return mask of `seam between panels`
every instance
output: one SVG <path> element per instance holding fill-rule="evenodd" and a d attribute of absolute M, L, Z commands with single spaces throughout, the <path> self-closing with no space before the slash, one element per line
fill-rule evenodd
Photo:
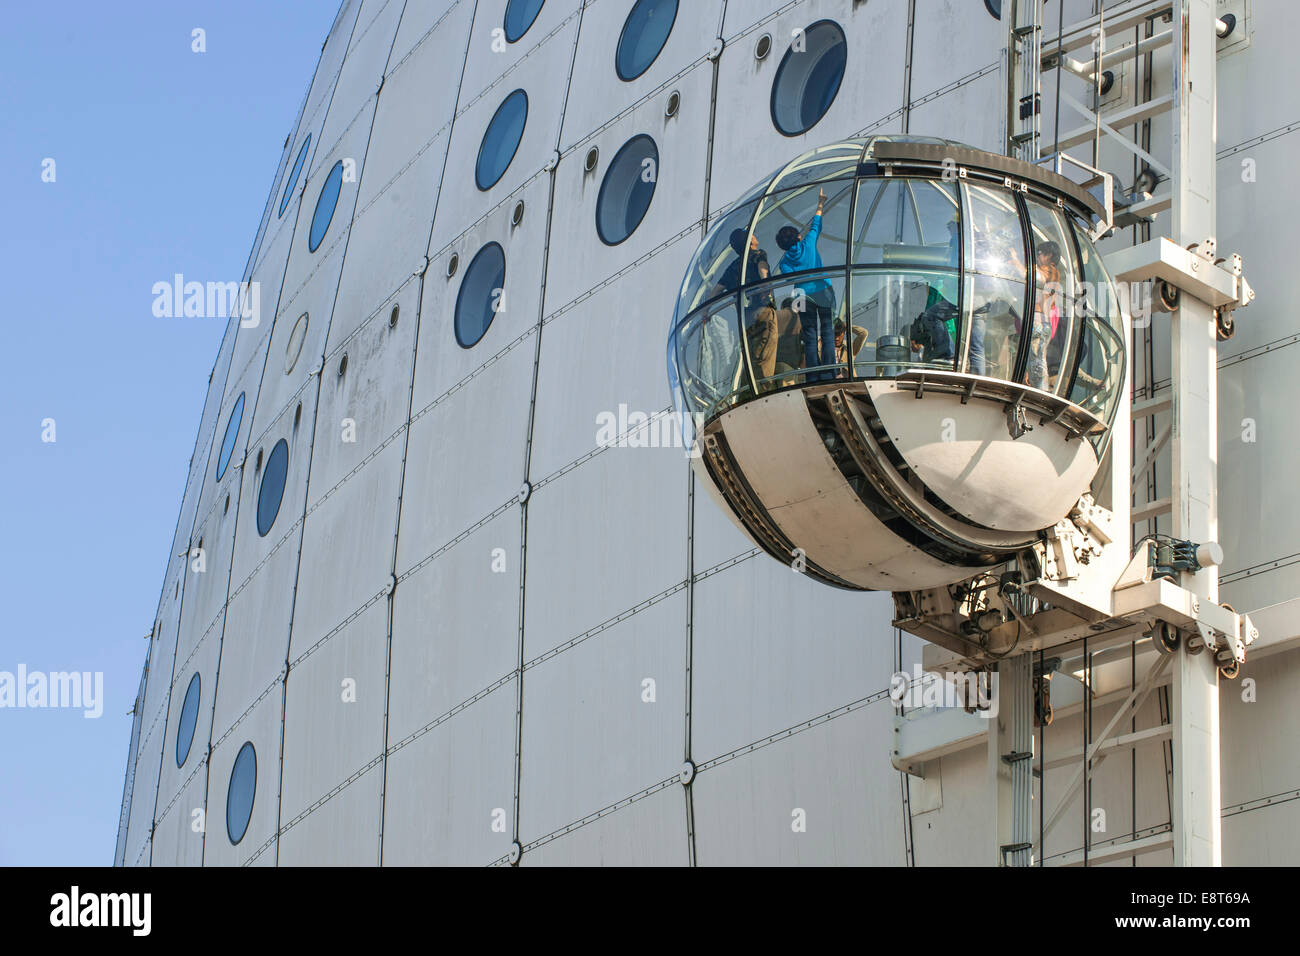
<path fill-rule="evenodd" d="M 375 98 L 375 108 L 371 118 L 370 134 L 373 134 L 375 117 L 378 111 L 378 99 L 388 75 L 386 71 L 387 58 L 381 72 L 380 83 L 370 95 L 365 99 L 333 142 L 328 144 L 321 142 L 313 153 L 312 161 L 316 165 L 311 165 L 304 171 L 300 193 L 300 202 L 299 207 L 301 211 L 301 201 L 305 196 L 306 187 L 312 176 L 319 174 L 324 167 L 324 162 L 316 163 L 317 157 L 329 157 L 334 149 L 347 137 L 369 106 L 371 98 Z M 291 305 L 296 301 L 299 294 L 309 285 L 311 280 L 341 243 L 346 243 L 351 233 L 350 227 L 347 236 L 337 236 L 319 252 L 314 265 L 297 288 L 296 287 L 286 300 L 281 289 L 280 301 L 287 305 Z M 351 222 L 353 226 L 362 216 L 396 181 L 395 177 L 379 190 L 364 207 L 359 207 L 361 180 L 358 181 L 357 200 L 354 204 Z M 388 6 L 387 2 L 371 20 L 361 35 L 354 38 L 359 41 Z M 338 72 L 336 73 L 330 99 L 331 105 L 343 67 L 342 63 Z M 344 54 L 344 64 L 353 41 L 350 36 L 348 47 Z M 389 57 L 391 56 L 397 33 L 390 44 Z M 421 155 L 429 144 L 427 144 L 416 155 Z M 361 174 L 364 181 L 364 161 Z M 399 31 L 401 15 L 399 15 L 398 26 Z M 324 119 L 328 119 L 328 109 Z M 322 132 L 325 126 L 322 120 Z"/>
<path fill-rule="evenodd" d="M 342 73 L 346 67 L 349 55 L 353 49 L 354 43 L 359 43 L 374 25 L 393 0 L 386 0 L 375 14 L 358 33 L 357 26 L 360 21 L 360 15 L 366 4 L 361 0 L 360 7 L 338 68 L 334 75 L 330 98 L 321 125 L 322 131 L 334 98 Z M 365 109 L 365 105 L 369 100 L 368 96 L 360 108 L 349 118 L 347 124 L 333 143 L 318 145 L 327 147 L 313 151 L 313 161 L 319 156 L 328 156 L 330 151 L 347 135 Z M 321 165 L 309 165 L 305 171 L 304 183 L 321 170 Z M 319 109 L 312 114 L 311 121 L 315 121 Z M 390 43 L 390 55 L 392 47 Z"/>
<path fill-rule="evenodd" d="M 901 132 L 905 135 L 910 132 L 911 115 L 914 105 L 912 98 L 912 86 L 915 44 L 916 0 L 907 0 L 907 16 L 905 61 L 902 94 Z M 906 771 L 899 770 L 899 777 L 904 865 L 910 867 L 915 865 L 912 815 L 910 795 L 910 780 Z M 903 670 L 902 649 L 902 631 L 894 627 L 894 669 L 896 673 Z"/>
<path fill-rule="evenodd" d="M 916 0 L 907 0 L 907 11 L 904 72 L 902 90 L 902 115 L 901 132 L 905 135 L 910 132 L 910 121 L 913 104 L 911 99 L 916 9 Z"/>
<path fill-rule="evenodd" d="M 690 764 L 693 760 L 693 673 L 695 586 L 695 477 L 688 458 L 686 472 L 686 521 L 687 525 L 685 597 L 686 607 L 685 619 L 684 762 Z M 720 78 L 721 55 L 711 62 L 710 95 L 702 205 L 702 219 L 691 225 L 690 230 L 699 229 L 701 242 L 706 235 L 710 224 L 709 210 L 712 192 L 712 176 L 716 135 L 717 97 Z M 687 862 L 690 867 L 697 866 L 696 828 L 692 785 L 683 786 L 686 832 Z M 728 2 L 723 0 L 719 14 L 717 37 L 723 36 Z"/>
<path fill-rule="evenodd" d="M 531 336 L 539 334 L 539 328 L 550 324 L 630 272 L 634 271 L 652 258 L 662 253 L 699 228 L 701 224 L 697 221 L 627 265 L 586 290 L 545 317 L 539 325 L 528 328 L 413 414 L 411 424 L 419 420 L 468 384 L 519 346 Z M 468 228 L 454 240 L 427 256 L 430 264 L 452 248 L 468 234 Z M 489 210 L 479 221 L 500 209 L 524 187 L 513 192 L 501 203 Z M 535 177 L 523 185 L 531 185 Z"/>
<path fill-rule="evenodd" d="M 376 857 L 377 864 L 383 866 L 384 831 L 387 785 L 387 744 L 389 728 L 391 695 L 392 652 L 395 612 L 395 603 L 401 519 L 405 494 L 405 482 L 410 443 L 410 416 L 414 395 L 414 382 L 418 364 L 418 349 L 422 310 L 424 277 L 421 273 L 417 296 L 414 339 L 412 348 L 408 394 L 407 424 L 403 426 L 403 452 L 396 506 L 390 567 L 391 584 L 387 589 L 387 627 L 385 661 L 383 728 L 381 742 L 382 751 L 377 761 L 383 764 L 381 780 Z M 337 626 L 302 656 L 312 653 L 337 631 Z M 367 606 L 385 593 L 381 591 Z"/>
<path fill-rule="evenodd" d="M 686 614 L 685 640 L 684 737 L 684 762 L 692 762 L 693 710 L 693 666 L 695 589 L 696 579 L 694 567 L 695 551 L 695 479 L 693 471 L 688 464 L 686 471 L 687 543 Z M 693 794 L 690 785 L 684 787 L 685 819 L 687 831 L 687 857 L 689 866 L 697 866 Z"/>
<path fill-rule="evenodd" d="M 325 356 L 333 320 L 338 304 L 338 294 L 346 264 L 346 254 L 356 222 L 356 203 L 360 195 L 361 183 L 359 179 L 347 231 L 342 238 L 343 249 L 320 356 L 321 373 L 315 376 L 317 383 L 316 400 L 313 412 L 311 443 L 308 450 L 302 515 L 294 583 L 290 605 L 290 617 L 285 640 L 285 654 L 281 700 L 279 767 L 277 784 L 276 823 L 272 836 L 275 843 L 275 864 L 279 866 L 279 842 L 282 804 L 285 731 L 287 712 L 288 680 L 292 669 L 291 658 L 294 622 L 296 618 L 296 606 L 302 567 L 302 557 L 306 534 L 306 522 L 309 511 L 311 473 L 320 422 L 320 406 L 323 388 Z M 362 181 L 364 178 L 365 158 L 368 157 L 382 91 L 384 67 L 381 67 L 380 84 L 371 95 L 375 99 L 362 160 Z M 356 39 L 361 39 L 377 21 L 393 0 L 387 0 Z M 404 0 L 403 7 L 393 28 L 393 37 L 390 41 L 389 57 L 395 44 L 405 6 Z M 340 137 L 340 142 L 365 109 L 364 104 Z M 351 38 L 344 54 L 344 64 L 352 47 Z M 269 337 L 274 328 L 268 334 L 268 356 L 270 351 Z M 364 103 L 369 104 L 369 96 Z M 318 264 L 325 262 L 323 257 Z"/>
<path fill-rule="evenodd" d="M 457 119 L 472 108 L 514 73 L 530 58 L 540 50 L 545 44 L 563 31 L 573 19 L 580 18 L 585 7 L 579 7 L 579 9 L 568 15 L 548 33 L 533 44 L 504 72 L 498 76 L 462 107 L 458 109 L 456 115 Z M 477 19 L 477 3 L 474 17 Z M 471 39 L 473 32 L 473 26 L 471 22 Z"/>
<path fill-rule="evenodd" d="M 447 551 L 517 504 L 517 497 L 512 497 L 449 539 L 397 577 L 399 584 L 411 577 Z M 609 449 L 618 447 L 632 436 L 655 425 L 671 412 L 671 408 L 665 408 L 638 425 L 620 434 L 610 444 L 599 446 L 556 470 L 533 485 L 531 490 L 536 491 Z M 266 556 L 242 582 L 230 592 L 227 602 L 214 618 L 181 667 L 182 672 L 197 654 L 203 643 L 215 628 L 229 602 L 241 592 L 305 520 L 299 517 Z M 409 425 L 401 425 L 308 508 L 305 517 L 309 517 L 408 429 Z M 386 593 L 381 589 L 351 615 L 290 662 L 295 667 L 342 628 Z M 423 416 L 423 412 L 416 415 L 411 424 Z M 231 726 L 243 719 L 244 713 Z M 392 293 L 384 301 L 392 301 Z M 156 716 L 149 733 L 157 721 Z"/>
<path fill-rule="evenodd" d="M 461 0 L 455 0 L 439 18 L 412 44 L 410 48 L 390 69 L 386 69 L 386 75 L 391 75 L 397 72 L 406 61 L 410 59 L 415 53 L 442 23 L 450 16 L 452 12 L 460 6 Z M 390 59 L 396 47 L 396 37 L 395 35 L 393 47 L 390 51 Z M 399 19 L 398 33 L 400 34 L 401 24 Z"/>
<path fill-rule="evenodd" d="M 708 60 L 708 56 L 700 56 L 673 75 L 598 126 L 587 131 L 559 150 L 562 158 L 567 157 L 580 150 L 582 146 L 607 131 L 654 99 L 672 88 L 677 82 L 690 74 Z"/>
<path fill-rule="evenodd" d="M 1246 149 L 1261 145 L 1300 129 L 1300 121 L 1296 121 L 1251 137 L 1239 143 L 1219 150 L 1216 156 L 1216 161 L 1222 161 Z"/>
<path fill-rule="evenodd" d="M 910 779 L 907 772 L 899 770 L 903 834 L 904 866 L 915 867 L 913 828 L 910 794 Z M 895 674 L 902 672 L 904 668 L 902 645 L 902 630 L 896 627 L 893 630 L 893 661 Z M 897 706 L 897 715 L 902 715 L 903 707 L 900 702 Z"/>
<path fill-rule="evenodd" d="M 994 62 L 929 92 L 918 98 L 909 100 L 911 109 L 925 104 L 1000 69 L 1000 62 Z M 911 110 L 901 107 L 881 117 L 852 134 L 855 138 L 866 135 L 884 126 L 894 119 L 902 119 Z"/>
<path fill-rule="evenodd" d="M 887 689 L 841 706 L 757 740 L 699 765 L 696 769 L 696 780 L 700 773 L 789 738 L 837 718 L 862 709 L 868 705 L 890 697 Z M 631 795 L 584 816 L 531 842 L 523 848 L 526 853 L 598 820 L 616 811 L 655 794 L 675 784 L 680 784 L 680 774 L 675 773 Z M 498 858 L 493 865 L 503 862 Z"/>
<path fill-rule="evenodd" d="M 250 278 L 256 266 L 255 261 L 260 244 L 270 223 L 270 212 L 274 207 L 274 201 L 283 171 L 287 169 L 294 133 L 290 132 L 290 141 L 282 148 L 282 156 L 273 178 L 272 191 L 267 200 L 244 268 L 244 276 L 245 282 Z M 184 602 L 184 587 L 177 609 L 177 625 L 176 644 L 173 653 L 171 678 L 169 682 L 167 704 L 167 721 L 170 716 L 170 702 L 175 688 L 176 662 L 175 658 L 179 651 L 179 642 Z M 220 423 L 220 417 L 226 389 L 229 384 L 234 358 L 235 342 L 232 338 L 231 343 L 231 360 L 227 367 L 226 375 L 222 382 L 220 395 L 217 399 L 216 410 L 212 427 L 212 436 L 213 440 Z M 191 462 L 185 490 L 182 496 L 181 513 L 177 518 L 176 531 L 180 531 L 180 521 L 184 512 L 185 498 L 190 489 L 190 483 L 193 477 L 193 457 L 198 455 L 204 441 L 203 426 L 201 421 L 195 450 L 191 458 Z M 226 338 L 233 331 L 237 340 L 239 324 L 235 317 L 230 318 L 226 332 L 221 341 L 213 369 L 214 373 L 226 344 Z M 194 528 L 199 524 L 199 509 L 197 500 L 195 506 L 195 516 L 192 520 L 188 537 L 185 562 L 188 568 Z M 295 132 L 301 125 L 305 109 L 311 90 L 310 83 L 298 109 L 295 124 Z M 164 574 L 164 587 L 155 616 L 156 621 L 161 614 L 171 558 L 169 557 L 168 566 Z M 136 771 L 139 764 L 139 744 L 137 744 L 136 762 L 132 774 L 130 800 L 134 802 Z M 162 758 L 160 753 L 160 762 L 158 778 L 155 784 L 155 795 L 154 815 L 156 818 L 158 793 L 161 783 Z M 207 468 L 211 461 L 211 448 L 209 448 L 208 461 L 202 472 L 203 477 L 199 482 L 197 487 L 201 498 L 201 490 L 207 475 Z M 152 850 L 153 832 L 157 820 L 152 818 L 149 841 L 150 851 L 150 861 L 152 864 Z M 146 658 L 145 694 L 142 698 L 142 703 L 147 698 L 149 657 Z M 331 33 L 337 24 L 342 8 L 336 15 L 330 29 Z M 156 714 L 148 732 L 151 736 L 158 719 Z M 215 509 L 215 504 L 202 516 L 205 521 Z M 209 396 L 211 396 L 214 383 L 209 375 Z M 160 751 L 165 751 L 165 737 L 160 746 Z M 194 654 L 192 654 L 185 661 L 187 667 Z M 129 814 L 126 824 L 129 832 Z M 313 84 L 315 80 L 316 71 L 313 71 Z M 186 779 L 185 786 L 193 779 Z M 185 573 L 186 580 L 188 584 L 188 573 Z M 202 759 L 206 763 L 207 754 Z M 140 716 L 143 724 L 144 714 Z M 164 729 L 168 723 L 164 720 Z M 147 742 L 147 737 L 141 739 Z"/>
<path fill-rule="evenodd" d="M 429 732 L 516 679 L 519 670 L 512 668 L 493 682 L 405 736 L 385 750 L 317 799 L 280 829 L 281 834 L 291 828 L 373 768 Z M 638 613 L 683 590 L 686 582 L 678 582 L 671 587 L 596 625 L 572 639 L 547 651 L 524 664 L 524 669 L 530 669 L 596 636 Z M 698 574 L 696 580 L 704 580 L 761 554 L 757 548 L 736 555 Z M 304 658 L 375 602 L 384 592 L 377 595 L 297 659 Z M 269 838 L 246 862 L 254 862 L 275 840 Z M 263 697 L 270 693 L 279 681 L 278 677 L 263 693 Z"/>
<path fill-rule="evenodd" d="M 158 818 L 158 801 L 161 788 L 161 778 L 166 752 L 166 729 L 169 723 L 171 703 L 175 692 L 176 676 L 176 659 L 179 653 L 185 598 L 190 586 L 190 562 L 192 557 L 194 529 L 198 526 L 199 512 L 197 499 L 196 498 L 194 519 L 192 519 L 184 556 L 182 560 L 182 587 L 176 610 L 176 630 L 171 659 L 171 669 L 168 682 L 166 705 L 160 708 L 148 730 L 151 737 L 157 724 L 159 716 L 163 716 L 162 731 L 162 738 L 159 745 L 160 752 L 157 778 L 154 783 L 154 804 L 151 816 L 148 844 L 149 850 L 149 862 L 152 867 L 153 860 L 153 848 Z M 226 378 L 221 387 L 221 395 L 217 399 L 213 430 L 213 440 L 220 421 L 220 415 L 230 370 L 228 365 Z M 195 487 L 196 494 L 201 498 L 203 485 L 206 480 L 211 463 L 212 445 L 208 447 L 208 459 L 203 468 L 200 479 Z M 191 461 L 190 473 L 182 500 L 182 516 L 186 497 L 190 489 L 190 482 L 194 477 L 195 472 Z M 159 612 L 161 611 L 169 576 L 166 572 L 164 576 L 163 594 L 159 603 Z M 206 765 L 210 753 L 205 752 L 196 768 Z M 238 322 L 232 319 L 227 330 L 227 336 L 231 329 L 238 329 Z M 206 793 L 205 791 L 204 810 L 204 827 L 206 831 Z M 133 775 L 132 784 L 132 798 L 134 801 L 135 779 Z M 191 654 L 183 664 L 187 667 L 194 654 Z M 188 785 L 192 776 L 186 780 L 180 792 L 184 792 L 184 786 Z M 181 516 L 177 517 L 177 529 L 179 532 Z M 231 344 L 231 357 L 233 361 L 234 340 Z M 146 671 L 146 700 L 148 688 L 148 677 Z M 220 350 L 224 350 L 225 338 L 224 335 Z M 202 438 L 203 427 L 201 422 L 199 438 Z M 139 755 L 137 751 L 136 760 L 138 769 Z M 215 677 L 214 679 L 213 694 L 215 699 Z M 209 397 L 212 391 L 211 381 L 209 387 Z M 241 467 L 241 485 L 243 475 Z M 169 569 L 172 558 L 169 558 Z M 198 454 L 197 447 L 194 455 Z M 219 350 L 218 362 L 221 354 Z M 205 399 L 205 412 L 207 402 Z"/>
<path fill-rule="evenodd" d="M 118 827 L 114 844 L 113 867 L 125 866 L 128 840 L 130 835 L 130 811 L 134 797 L 134 788 L 138 765 L 139 743 L 138 730 L 143 718 L 141 713 L 138 723 L 133 712 L 133 722 L 129 742 Z M 137 695 L 136 707 L 141 707 L 147 685 L 147 672 L 150 654 L 147 652 L 144 672 Z"/>
<path fill-rule="evenodd" d="M 182 671 L 196 655 L 233 599 L 244 589 L 293 534 L 300 525 L 317 510 L 348 481 L 355 476 L 401 435 L 407 425 L 403 424 L 387 437 L 318 499 L 308 507 L 304 517 L 296 519 L 266 555 L 229 595 L 226 602 L 207 626 L 182 667 Z M 382 304 L 328 356 L 326 360 L 344 348 L 376 319 L 383 310 Z M 284 415 L 289 407 L 299 400 L 310 384 L 309 378 L 275 414 L 273 421 Z M 385 304 L 398 294 L 416 277 L 412 276 L 405 280 L 383 300 Z M 268 428 L 256 437 L 259 441 L 272 429 Z M 291 663 L 296 663 L 308 655 L 304 654 Z"/>
<path fill-rule="evenodd" d="M 379 867 L 383 865 L 386 826 L 388 741 L 390 718 L 392 649 L 395 615 L 395 593 L 402 579 L 397 574 L 401 525 L 409 451 L 411 427 L 414 423 L 412 413 L 418 364 L 419 332 L 425 318 L 423 307 L 424 280 L 430 261 L 428 253 L 433 237 L 445 179 L 448 157 L 457 114 L 456 106 L 452 105 L 452 119 L 443 128 L 447 130 L 447 144 L 430 218 L 429 234 L 424 251 L 424 268 L 420 275 L 416 308 L 416 329 L 412 347 L 411 372 L 408 388 L 408 409 L 405 424 L 388 441 L 394 440 L 399 432 L 403 435 L 403 454 L 394 528 L 394 538 L 390 571 L 391 589 L 388 593 L 383 733 L 378 761 L 381 765 L 380 800 L 377 840 L 377 859 Z M 461 96 L 478 4 L 475 0 L 467 32 L 459 77 L 457 83 L 456 104 Z M 458 3 L 447 10 L 394 67 L 394 73 L 451 13 Z M 396 44 L 396 33 L 389 54 L 390 61 Z M 324 638 L 307 652 L 309 653 L 325 642 Z M 434 141 L 441 133 L 440 129 L 434 136 Z M 430 144 L 426 144 L 420 152 L 426 150 Z M 396 32 L 400 33 L 401 19 Z M 402 175 L 400 171 L 394 181 Z"/>
<path fill-rule="evenodd" d="M 550 252 L 559 162 L 549 168 L 547 206 L 540 277 L 528 419 L 522 465 L 523 481 L 520 497 L 520 532 L 517 652 L 515 673 L 516 683 L 515 743 L 513 756 L 512 835 L 515 847 L 522 847 L 521 824 L 522 759 L 524 707 L 524 680 L 526 649 L 527 550 L 529 507 L 531 499 L 530 479 L 542 351 L 542 335 L 545 324 Z M 576 16 L 568 73 L 558 117 L 554 147 L 556 155 L 560 151 L 568 100 L 573 81 L 586 7 L 584 2 L 553 31 L 526 54 L 525 58 L 558 33 Z"/>
<path fill-rule="evenodd" d="M 163 738 L 160 742 L 160 753 L 158 774 L 154 788 L 154 807 L 151 817 L 148 843 L 152 865 L 153 840 L 157 822 L 157 807 L 161 782 L 161 776 L 166 747 L 166 730 L 170 717 L 170 708 L 176 680 L 176 658 L 179 653 L 185 594 L 188 588 L 190 573 L 188 569 L 191 558 L 194 530 L 199 524 L 199 501 L 211 461 L 212 446 L 208 444 L 208 455 L 197 484 L 193 485 L 196 495 L 194 516 L 191 520 L 182 566 L 182 587 L 176 610 L 176 632 L 172 652 L 171 671 L 168 682 L 166 704 L 155 714 L 146 734 L 143 727 L 145 716 L 142 709 L 141 717 L 142 736 L 137 739 L 137 750 L 131 777 L 131 802 L 135 797 L 135 786 L 138 773 L 142 744 L 147 743 L 157 726 L 159 717 L 163 717 Z M 194 462 L 204 444 L 204 428 L 201 420 L 195 449 L 191 459 L 173 538 L 174 547 L 184 513 L 185 503 L 195 477 Z M 164 574 L 163 587 L 155 614 L 155 628 L 159 627 L 172 561 L 176 556 L 170 554 Z M 221 385 L 221 393 L 217 400 L 212 431 L 213 440 L 220 421 L 220 414 L 230 370 L 228 364 L 226 376 Z M 144 691 L 140 704 L 142 708 L 148 698 L 149 672 L 154 642 L 161 643 L 159 634 L 157 638 L 151 637 L 150 650 L 147 654 Z M 218 362 L 232 329 L 238 329 L 238 320 L 230 318 L 218 352 Z M 214 375 L 210 374 L 208 394 L 204 404 L 204 413 L 212 393 Z M 231 356 L 233 360 L 234 342 L 232 338 L 231 343 Z M 129 832 L 129 814 L 127 824 Z M 190 658 L 184 664 L 188 665 Z"/>
<path fill-rule="evenodd" d="M 205 790 L 203 844 L 201 854 L 201 866 L 206 860 L 206 838 L 208 830 L 208 816 L 209 796 L 212 782 L 211 775 L 211 759 L 213 751 L 212 737 L 215 729 L 216 707 L 220 685 L 220 670 L 224 647 L 224 636 L 228 619 L 229 606 L 232 596 L 230 586 L 238 543 L 239 517 L 241 509 L 250 441 L 246 440 L 243 456 L 239 465 L 240 471 L 239 494 L 236 499 L 235 525 L 232 529 L 230 563 L 227 575 L 227 596 L 220 613 L 221 625 L 221 634 L 218 647 L 216 671 L 214 675 L 212 701 L 212 711 L 209 724 L 209 740 L 206 754 L 208 771 L 206 777 Z M 266 331 L 266 342 L 262 373 L 259 377 L 258 391 L 249 414 L 250 430 L 260 401 L 271 350 L 271 345 L 280 304 L 284 296 L 284 280 L 292 257 L 293 247 L 297 234 L 297 226 L 301 218 L 301 202 L 298 214 L 295 217 L 289 241 L 289 249 L 285 259 L 284 271 L 282 272 L 276 306 L 270 326 Z M 354 18 L 347 43 L 344 48 L 344 61 L 356 26 Z M 329 100 L 331 105 L 337 88 L 338 73 L 336 73 Z M 271 551 L 272 554 L 286 538 L 282 538 Z M 270 552 L 262 563 L 269 559 Z M 343 69 L 340 62 L 339 74 Z M 239 345 L 237 336 L 235 346 Z M 325 111 L 328 115 L 328 104 Z"/>
<path fill-rule="evenodd" d="M 741 29 L 728 40 L 725 36 L 723 40 L 729 43 L 737 41 L 745 37 L 803 4 L 806 0 L 792 0 L 749 25 Z"/>
<path fill-rule="evenodd" d="M 422 322 L 424 277 L 428 267 L 428 261 L 426 256 L 423 270 L 419 273 L 416 291 L 415 323 L 410 358 L 410 372 L 407 387 L 408 394 L 407 411 L 404 423 L 397 433 L 403 436 L 402 458 L 395 509 L 392 548 L 389 566 L 390 584 L 387 588 L 383 727 L 381 739 L 381 754 L 358 774 L 358 778 L 378 763 L 383 764 L 380 785 L 376 855 L 376 865 L 383 866 L 384 829 L 387 783 L 387 741 L 390 711 L 392 656 L 396 587 L 396 566 L 405 488 L 406 469 L 409 452 L 411 406 L 414 398 L 414 380 L 418 365 L 419 336 Z M 388 56 L 385 63 L 383 83 L 387 82 L 390 72 L 388 64 L 396 47 L 396 39 L 405 16 L 407 4 L 404 0 Z M 337 627 L 305 652 L 303 658 L 324 644 L 326 639 L 338 631 Z M 429 35 L 450 12 L 450 7 L 425 35 Z M 376 195 L 374 202 L 400 175 L 400 173 Z M 278 838 L 288 829 L 277 824 Z M 367 607 L 379 600 L 376 594 L 367 603 Z M 339 347 L 344 347 L 353 336 L 349 336 Z M 409 283 L 409 279 L 399 287 L 398 293 Z M 394 297 L 390 294 L 383 302 L 389 301 Z M 417 155 L 428 149 L 426 144 Z M 310 806 L 301 817 L 311 812 Z M 376 314 L 383 310 L 382 304 Z M 379 112 L 376 103 L 376 118 Z M 369 324 L 370 318 L 363 325 Z"/>
<path fill-rule="evenodd" d="M 360 7 L 362 0 L 358 0 L 358 8 L 357 15 L 353 18 L 348 40 L 338 67 L 334 72 L 330 80 L 330 92 L 328 100 L 322 97 L 323 103 L 319 106 L 309 115 L 304 112 L 309 101 L 319 73 L 325 47 L 328 43 L 329 37 L 340 22 L 349 0 L 342 0 L 339 10 L 322 46 L 321 51 L 322 55 L 318 63 L 299 109 L 297 125 L 291 134 L 292 138 L 287 148 L 291 151 L 303 129 L 310 127 L 314 124 L 323 107 L 327 110 L 331 102 L 347 56 L 347 49 L 351 44 L 351 39 L 356 28 L 356 24 L 360 14 Z M 301 186 L 295 185 L 295 189 L 299 194 L 300 201 L 306 187 L 306 182 L 310 175 L 311 169 L 304 170 L 305 174 Z M 281 192 L 281 187 L 288 184 L 282 183 L 278 177 L 273 184 L 274 191 L 271 198 L 272 208 L 275 196 Z M 250 274 L 265 262 L 266 256 L 254 261 Z M 276 229 L 271 241 L 273 243 L 280 230 Z M 295 228 L 297 218 L 295 213 Z M 314 158 L 316 150 L 312 152 Z M 270 223 L 268 219 L 268 228 Z"/>

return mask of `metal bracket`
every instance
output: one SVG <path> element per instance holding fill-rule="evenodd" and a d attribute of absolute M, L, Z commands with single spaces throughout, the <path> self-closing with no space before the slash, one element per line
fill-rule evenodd
<path fill-rule="evenodd" d="M 1218 309 L 1232 310 L 1249 305 L 1255 299 L 1255 292 L 1243 275 L 1241 257 L 1235 254 L 1229 259 L 1216 259 L 1214 239 L 1208 239 L 1185 249 L 1164 236 L 1106 255 L 1106 263 L 1117 281 L 1133 283 L 1148 280 L 1159 280 Z"/>

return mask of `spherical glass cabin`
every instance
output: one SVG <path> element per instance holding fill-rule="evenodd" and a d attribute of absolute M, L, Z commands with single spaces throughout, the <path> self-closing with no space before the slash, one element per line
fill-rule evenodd
<path fill-rule="evenodd" d="M 1090 235 L 1091 221 L 1105 210 L 1083 187 L 1041 167 L 934 138 L 879 136 L 831 144 L 805 153 L 766 179 L 718 218 L 699 248 L 682 283 L 669 337 L 668 372 L 688 444 L 698 444 L 697 472 L 739 525 L 771 554 L 835 586 L 906 591 L 960 580 L 1010 558 L 1067 515 L 1097 474 L 1126 372 L 1122 306 Z"/>

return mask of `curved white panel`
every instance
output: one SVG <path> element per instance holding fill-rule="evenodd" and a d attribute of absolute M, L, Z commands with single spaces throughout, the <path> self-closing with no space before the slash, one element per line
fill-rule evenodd
<path fill-rule="evenodd" d="M 914 390 L 883 381 L 868 383 L 868 390 L 891 441 L 924 484 L 957 512 L 978 524 L 1002 531 L 1033 531 L 1045 529 L 1066 517 L 1081 495 L 1087 491 L 1099 465 L 1091 445 L 1053 424 L 1040 424 L 1032 412 L 1026 412 L 1034 429 L 1013 440 L 1008 430 L 1005 405 L 975 398 L 963 405 L 959 396 L 931 393 L 917 401 Z"/>

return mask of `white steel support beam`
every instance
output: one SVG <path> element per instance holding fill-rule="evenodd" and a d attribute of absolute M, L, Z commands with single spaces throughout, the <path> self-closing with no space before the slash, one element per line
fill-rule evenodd
<path fill-rule="evenodd" d="M 1215 317 L 1211 304 L 1184 293 L 1171 316 L 1172 346 L 1173 431 L 1171 441 L 1173 536 L 1198 542 L 1217 542 L 1217 386 Z M 1180 0 L 1174 6 L 1175 55 L 1173 92 L 1178 104 L 1173 151 L 1172 239 L 1184 248 L 1216 236 L 1216 41 L 1214 4 L 1209 0 Z M 1190 654 L 1185 641 L 1173 661 L 1173 830 L 1175 866 L 1221 866 L 1221 814 L 1219 742 L 1218 669 L 1212 653 Z M 1194 574 L 1182 573 L 1179 584 L 1204 600 L 1218 602 L 1217 568 L 1210 567 Z"/>
<path fill-rule="evenodd" d="M 1098 865 L 1168 849 L 1173 842 L 1173 835 L 1166 832 L 1135 840 L 1122 842 L 1088 850 L 1086 857 L 1083 850 L 1071 851 L 1053 862 L 1058 866 Z"/>
<path fill-rule="evenodd" d="M 1033 715 L 1032 654 L 1023 653 L 1001 660 L 997 676 L 998 713 L 988 720 L 988 773 L 996 799 L 994 866 L 1028 866 L 1032 864 Z"/>
<path fill-rule="evenodd" d="M 1042 837 L 1044 841 L 1069 808 L 1078 794 L 1090 764 L 1093 770 L 1107 755 L 1101 752 L 1103 746 L 1124 720 L 1130 718 L 1139 711 L 1149 695 L 1158 685 L 1161 676 L 1169 663 L 1169 656 L 1161 655 L 1154 662 L 1144 678 L 1132 691 L 1088 749 L 1054 809 L 1042 827 Z"/>

